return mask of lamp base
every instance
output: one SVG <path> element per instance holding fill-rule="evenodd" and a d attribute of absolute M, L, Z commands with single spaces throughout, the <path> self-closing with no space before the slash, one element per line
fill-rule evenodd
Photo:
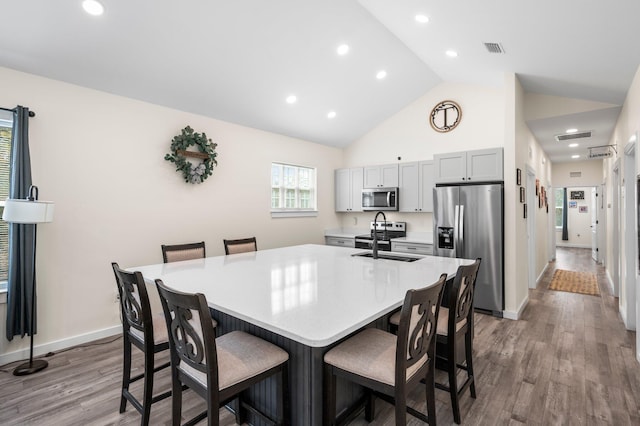
<path fill-rule="evenodd" d="M 28 375 L 35 373 L 44 369 L 48 366 L 48 362 L 44 360 L 32 360 L 34 361 L 27 362 L 20 365 L 14 369 L 13 374 L 17 376 Z"/>

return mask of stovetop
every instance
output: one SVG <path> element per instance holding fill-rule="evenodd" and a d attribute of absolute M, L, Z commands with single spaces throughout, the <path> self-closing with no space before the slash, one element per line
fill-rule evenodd
<path fill-rule="evenodd" d="M 374 222 L 370 222 L 370 233 L 356 236 L 356 239 L 371 240 L 373 239 L 374 231 L 378 240 L 383 241 L 390 240 L 391 238 L 406 237 L 406 222 L 377 222 L 374 230 Z"/>

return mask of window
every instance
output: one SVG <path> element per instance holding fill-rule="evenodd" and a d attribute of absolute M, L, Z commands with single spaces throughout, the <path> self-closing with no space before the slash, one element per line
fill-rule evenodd
<path fill-rule="evenodd" d="M 11 146 L 12 120 L 12 113 L 1 111 L 0 116 L 0 202 L 4 203 L 4 201 L 9 195 L 10 164 Z M 5 288 L 8 277 L 8 223 L 0 220 L 0 290 Z"/>
<path fill-rule="evenodd" d="M 271 170 L 271 206 L 272 216 L 303 216 L 316 214 L 316 170 L 312 168 L 279 163 L 272 163 Z"/>
<path fill-rule="evenodd" d="M 564 196 L 564 192 L 563 188 L 556 188 L 555 191 L 555 224 L 556 228 L 563 228 L 563 212 Z"/>

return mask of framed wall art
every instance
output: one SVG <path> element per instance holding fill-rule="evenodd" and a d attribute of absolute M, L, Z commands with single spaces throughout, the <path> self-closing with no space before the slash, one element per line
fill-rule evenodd
<path fill-rule="evenodd" d="M 519 187 L 521 184 L 521 169 L 517 168 L 516 171 L 516 182 Z"/>

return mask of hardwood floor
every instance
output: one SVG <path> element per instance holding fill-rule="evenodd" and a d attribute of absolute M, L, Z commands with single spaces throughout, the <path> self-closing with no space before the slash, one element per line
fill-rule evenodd
<path fill-rule="evenodd" d="M 590 249 L 557 249 L 557 261 L 550 264 L 537 289 L 529 292 L 530 300 L 521 320 L 513 321 L 477 314 L 474 359 L 478 397 L 474 401 L 466 391 L 460 402 L 463 425 L 551 425 L 615 425 L 640 424 L 640 365 L 635 358 L 635 333 L 626 331 L 618 314 L 617 299 L 610 295 L 603 268 L 596 265 L 590 258 Z M 126 413 L 118 414 L 122 340 L 112 338 L 58 353 L 48 358 L 49 368 L 32 376 L 14 377 L 11 372 L 12 365 L 2 367 L 0 374 L 0 425 L 136 425 L 140 423 L 140 415 L 128 404 Z M 547 290 L 555 268 L 593 272 L 597 274 L 601 297 Z M 448 393 L 436 390 L 437 420 L 440 425 L 454 425 Z M 170 425 L 170 399 L 153 405 L 151 425 Z M 388 403 L 377 401 L 375 425 L 393 425 L 393 411 Z M 193 415 L 205 409 L 204 403 L 190 391 L 185 391 L 185 416 Z M 163 390 L 169 387 L 169 370 L 156 374 L 155 390 Z M 424 390 L 418 389 L 411 395 L 414 408 L 425 410 Z M 224 408 L 220 413 L 223 426 L 234 424 L 234 418 Z M 351 425 L 365 425 L 364 415 L 359 415 Z M 134 364 L 138 370 L 142 367 L 141 357 L 136 356 Z M 409 416 L 412 426 L 422 423 Z"/>

